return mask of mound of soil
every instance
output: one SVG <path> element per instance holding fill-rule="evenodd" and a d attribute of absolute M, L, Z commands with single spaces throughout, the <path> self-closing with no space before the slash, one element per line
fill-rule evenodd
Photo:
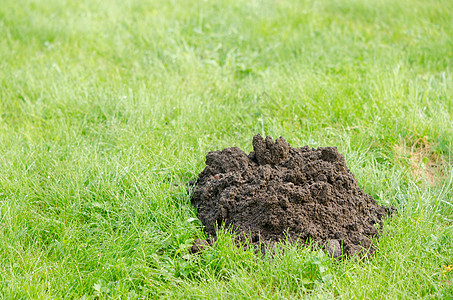
<path fill-rule="evenodd" d="M 274 142 L 268 135 L 264 140 L 259 134 L 253 137 L 253 151 L 248 155 L 237 147 L 227 148 L 221 151 L 209 152 L 206 158 L 206 167 L 199 175 L 191 201 L 198 210 L 198 217 L 203 224 L 207 233 L 215 238 L 217 228 L 224 222 L 227 227 L 232 226 L 236 232 L 248 237 L 254 242 L 259 241 L 270 244 L 286 240 L 286 237 L 304 242 L 315 241 L 326 247 L 331 255 L 337 257 L 342 255 L 351 256 L 360 253 L 370 255 L 377 249 L 370 239 L 378 236 L 380 232 L 375 225 L 379 224 L 382 229 L 382 219 L 391 213 L 393 209 L 381 206 L 358 186 L 357 181 L 346 165 L 344 156 L 338 152 L 337 147 L 320 147 L 316 149 L 307 147 L 293 148 L 281 137 Z"/>

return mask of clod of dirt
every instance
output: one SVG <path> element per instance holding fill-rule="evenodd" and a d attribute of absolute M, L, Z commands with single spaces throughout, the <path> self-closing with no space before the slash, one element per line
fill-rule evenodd
<path fill-rule="evenodd" d="M 376 248 L 370 240 L 380 234 L 375 225 L 382 229 L 382 219 L 391 213 L 394 209 L 379 206 L 375 200 L 358 187 L 357 181 L 346 165 L 344 156 L 338 152 L 337 147 L 320 147 L 316 149 L 307 147 L 293 148 L 281 137 L 274 142 L 268 135 L 264 140 L 259 134 L 253 137 L 253 151 L 248 155 L 237 147 L 227 148 L 221 151 L 209 152 L 206 158 L 206 167 L 199 175 L 191 201 L 198 209 L 198 217 L 204 226 L 207 233 L 215 238 L 217 228 L 223 223 L 228 227 L 233 227 L 236 232 L 248 237 L 254 242 L 260 241 L 271 245 L 276 242 L 283 241 L 287 238 L 304 242 L 314 241 L 327 248 L 329 254 L 334 257 L 351 256 L 360 253 L 367 255 L 374 253 Z"/>
<path fill-rule="evenodd" d="M 195 239 L 191 248 L 189 249 L 190 253 L 192 253 L 194 254 L 202 251 L 206 249 L 210 246 L 208 242 L 208 241 L 200 239 L 196 238 L 198 239 Z"/>

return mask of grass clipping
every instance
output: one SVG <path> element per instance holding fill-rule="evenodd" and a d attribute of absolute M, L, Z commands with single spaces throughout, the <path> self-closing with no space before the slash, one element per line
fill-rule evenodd
<path fill-rule="evenodd" d="M 315 242 L 327 248 L 329 253 L 335 257 L 350 257 L 356 255 L 371 255 L 377 250 L 371 239 L 379 236 L 382 228 L 382 219 L 392 213 L 393 209 L 381 206 L 358 186 L 357 181 L 346 165 L 344 156 L 338 152 L 337 147 L 320 147 L 316 149 L 307 147 L 293 148 L 281 137 L 274 142 L 268 135 L 265 139 L 258 134 L 253 139 L 254 150 L 248 155 L 237 147 L 227 148 L 221 151 L 209 152 L 206 158 L 206 167 L 199 175 L 191 201 L 198 211 L 198 216 L 205 228 L 206 232 L 215 239 L 217 228 L 224 225 L 255 243 L 259 242 L 270 245 L 288 239 L 305 243 Z"/>

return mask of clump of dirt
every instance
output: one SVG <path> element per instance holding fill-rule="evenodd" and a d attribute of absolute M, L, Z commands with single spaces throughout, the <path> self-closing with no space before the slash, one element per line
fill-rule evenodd
<path fill-rule="evenodd" d="M 316 149 L 307 147 L 293 148 L 281 137 L 274 142 L 268 135 L 264 140 L 259 134 L 253 137 L 253 151 L 248 155 L 237 147 L 227 148 L 221 151 L 209 152 L 206 158 L 206 167 L 199 175 L 191 201 L 198 210 L 198 217 L 204 226 L 207 233 L 215 238 L 217 228 L 224 223 L 226 227 L 232 227 L 238 233 L 249 238 L 255 243 L 259 241 L 272 245 L 287 238 L 304 242 L 314 241 L 325 247 L 333 257 L 350 256 L 361 253 L 367 255 L 373 254 L 376 249 L 370 239 L 378 236 L 381 232 L 375 227 L 382 228 L 382 219 L 391 213 L 394 209 L 381 206 L 358 186 L 357 181 L 346 165 L 344 156 L 338 152 L 337 147 L 320 147 Z"/>

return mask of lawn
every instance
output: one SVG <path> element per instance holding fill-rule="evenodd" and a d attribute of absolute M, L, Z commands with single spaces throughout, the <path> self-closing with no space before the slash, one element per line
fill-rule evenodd
<path fill-rule="evenodd" d="M 292 0 L 202 1 L 146 0 L 118 1 L 3 0 L 0 6 L 0 299 L 163 299 L 244 299 L 333 299 L 453 299 L 453 15 L 452 0 L 375 0 L 347 0 L 306 1 Z M 256 256 L 253 249 L 241 250 L 231 240 L 232 232 L 220 231 L 217 245 L 197 255 L 188 252 L 193 239 L 205 237 L 184 185 L 204 169 L 206 153 L 234 145 L 251 152 L 253 134 L 282 136 L 294 147 L 337 146 L 363 189 L 383 205 L 393 204 L 399 215 L 385 221 L 378 252 L 371 259 L 338 261 L 321 252 L 294 245 L 282 245 L 274 255 Z"/>

